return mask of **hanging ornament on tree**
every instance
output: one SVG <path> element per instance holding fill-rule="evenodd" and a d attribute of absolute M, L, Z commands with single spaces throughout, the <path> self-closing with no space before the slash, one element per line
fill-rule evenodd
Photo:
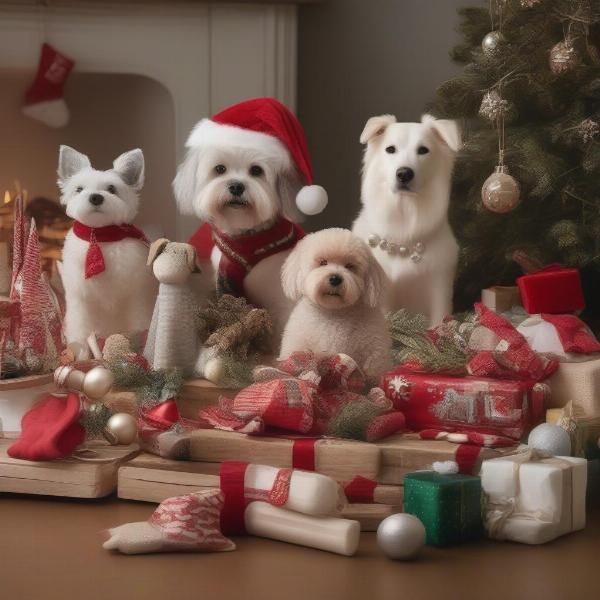
<path fill-rule="evenodd" d="M 574 45 L 574 44 L 571 38 L 567 36 L 565 40 L 556 44 L 550 51 L 549 62 L 551 72 L 556 75 L 561 75 L 574 69 L 581 63 L 581 57 Z"/>
<path fill-rule="evenodd" d="M 491 121 L 496 122 L 500 118 L 506 115 L 508 105 L 508 101 L 502 98 L 502 97 L 497 90 L 491 90 L 486 92 L 482 100 L 479 111 L 479 115 Z"/>
<path fill-rule="evenodd" d="M 495 56 L 500 53 L 502 47 L 506 40 L 504 36 L 501 31 L 496 30 L 490 32 L 483 38 L 482 43 L 482 50 L 486 56 Z"/>
<path fill-rule="evenodd" d="M 506 165 L 500 165 L 495 168 L 494 173 L 484 182 L 482 189 L 482 200 L 485 207 L 491 211 L 497 213 L 506 213 L 512 211 L 520 202 L 520 187 L 517 181 L 509 174 Z"/>
<path fill-rule="evenodd" d="M 50 127 L 57 128 L 63 127 L 69 122 L 69 112 L 64 97 L 64 85 L 75 63 L 48 44 L 44 42 L 35 79 L 25 94 L 22 111 L 26 115 L 41 122 Z"/>
<path fill-rule="evenodd" d="M 578 125 L 577 129 L 584 143 L 587 143 L 594 139 L 600 132 L 600 125 L 594 120 L 590 118 L 587 118 Z"/>

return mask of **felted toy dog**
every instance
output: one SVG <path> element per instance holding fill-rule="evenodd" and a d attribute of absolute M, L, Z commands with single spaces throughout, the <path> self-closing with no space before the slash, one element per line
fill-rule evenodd
<path fill-rule="evenodd" d="M 210 255 L 217 274 L 218 292 L 246 297 L 253 305 L 266 308 L 273 318 L 275 335 L 280 334 L 293 306 L 281 289 L 279 274 L 284 261 L 303 233 L 297 224 L 304 214 L 317 214 L 326 206 L 327 198 L 324 188 L 312 185 L 312 171 L 303 130 L 296 117 L 284 106 L 273 98 L 257 98 L 231 106 L 209 119 L 202 119 L 192 131 L 187 142 L 188 152 L 176 175 L 173 188 L 180 211 L 185 214 L 194 214 L 206 223 L 190 240 L 202 258 Z"/>
<path fill-rule="evenodd" d="M 341 353 L 351 356 L 367 376 L 373 380 L 390 366 L 390 351 L 391 343 L 380 304 L 386 287 L 386 276 L 365 242 L 346 229 L 332 228 L 309 234 L 298 243 L 285 262 L 282 271 L 282 288 L 290 299 L 297 302 L 286 325 L 282 341 L 280 359 L 286 359 L 296 351 L 311 351 L 317 356 L 326 356 Z"/>
<path fill-rule="evenodd" d="M 149 325 L 155 300 L 157 285 L 150 268 L 146 266 L 148 244 L 143 232 L 130 223 L 138 211 L 139 195 L 144 179 L 144 159 L 141 149 L 132 150 L 121 155 L 114 161 L 112 170 L 102 171 L 92 168 L 88 157 L 67 146 L 60 146 L 58 182 L 61 192 L 61 203 L 66 206 L 66 214 L 76 220 L 66 237 L 60 269 L 66 296 L 65 335 L 68 343 L 80 349 L 82 359 L 86 353 L 86 340 L 93 331 L 104 337 L 111 334 L 146 330 Z"/>
<path fill-rule="evenodd" d="M 384 304 L 386 310 L 395 311 L 401 308 L 428 316 L 432 325 L 439 324 L 445 316 L 452 313 L 452 294 L 459 249 L 447 218 L 452 172 L 456 153 L 461 145 L 460 134 L 455 121 L 437 120 L 425 114 L 420 123 L 398 123 L 393 115 L 381 115 L 368 120 L 360 138 L 361 143 L 366 144 L 361 195 L 363 207 L 353 225 L 353 232 L 370 245 L 374 254 L 391 281 L 390 292 Z"/>

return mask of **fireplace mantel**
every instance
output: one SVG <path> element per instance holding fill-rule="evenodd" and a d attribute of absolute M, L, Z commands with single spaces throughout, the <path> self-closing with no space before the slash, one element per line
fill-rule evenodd
<path fill-rule="evenodd" d="M 182 158 L 185 140 L 191 128 L 201 117 L 208 116 L 227 105 L 246 98 L 266 95 L 276 97 L 294 110 L 296 94 L 296 7 L 291 3 L 266 4 L 245 2 L 241 4 L 188 2 L 145 2 L 143 7 L 136 1 L 124 3 L 82 1 L 66 5 L 52 0 L 44 11 L 44 29 L 39 5 L 0 0 L 0 69 L 35 70 L 45 29 L 47 41 L 75 60 L 78 72 L 138 74 L 156 80 L 166 88 L 172 96 L 175 116 L 176 162 Z M 174 234 L 177 239 L 184 239 L 196 226 L 189 218 L 178 217 Z M 173 173 L 176 165 L 167 165 Z"/>

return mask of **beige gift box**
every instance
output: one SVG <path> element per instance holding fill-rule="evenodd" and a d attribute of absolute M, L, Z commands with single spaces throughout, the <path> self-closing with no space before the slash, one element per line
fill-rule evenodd
<path fill-rule="evenodd" d="M 585 459 L 570 457 L 559 457 L 539 458 L 534 451 L 529 450 L 513 456 L 483 461 L 481 473 L 482 487 L 485 495 L 484 520 L 489 537 L 501 540 L 509 540 L 529 544 L 543 544 L 564 534 L 585 528 L 585 507 L 587 476 L 587 463 Z"/>
<path fill-rule="evenodd" d="M 558 369 L 547 381 L 551 389 L 551 393 L 548 408 L 561 408 L 571 401 L 574 407 L 586 416 L 600 416 L 600 358 L 595 358 L 591 360 L 580 362 L 561 362 Z"/>

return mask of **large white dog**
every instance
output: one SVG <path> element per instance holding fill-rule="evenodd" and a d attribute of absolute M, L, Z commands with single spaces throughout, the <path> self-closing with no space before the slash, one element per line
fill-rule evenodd
<path fill-rule="evenodd" d="M 428 115 L 423 116 L 421 123 L 398 123 L 393 115 L 380 115 L 368 120 L 359 140 L 366 145 L 361 198 L 363 206 L 353 225 L 353 232 L 371 245 L 374 254 L 391 281 L 389 294 L 384 304 L 386 309 L 392 311 L 405 307 L 409 312 L 427 314 L 432 325 L 438 324 L 444 317 L 452 312 L 452 294 L 459 249 L 447 218 L 452 172 L 456 154 L 461 144 L 459 129 L 454 121 L 436 119 Z"/>
<path fill-rule="evenodd" d="M 104 337 L 111 334 L 146 330 L 150 323 L 158 285 L 146 263 L 148 250 L 143 233 L 131 224 L 138 211 L 139 194 L 144 178 L 144 161 L 142 151 L 138 149 L 122 154 L 113 162 L 113 169 L 101 171 L 92 168 L 88 157 L 67 146 L 60 146 L 58 184 L 62 193 L 60 202 L 66 206 L 66 213 L 76 221 L 66 237 L 60 269 L 66 297 L 65 333 L 67 342 L 79 347 L 81 359 L 86 356 L 87 338 L 93 331 Z"/>

